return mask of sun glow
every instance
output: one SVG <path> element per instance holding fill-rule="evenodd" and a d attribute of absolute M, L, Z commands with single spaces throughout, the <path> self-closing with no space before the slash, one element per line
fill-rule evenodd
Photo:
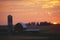
<path fill-rule="evenodd" d="M 53 24 L 59 24 L 57 22 L 53 22 Z"/>

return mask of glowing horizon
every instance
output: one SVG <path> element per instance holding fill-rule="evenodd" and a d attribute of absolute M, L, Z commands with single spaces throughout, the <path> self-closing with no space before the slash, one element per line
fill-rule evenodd
<path fill-rule="evenodd" d="M 59 10 L 60 6 L 60 0 L 18 0 L 20 1 L 16 0 L 14 1 L 10 0 L 12 1 L 8 0 L 6 1 L 2 0 L 4 1 L 0 1 L 0 25 L 5 24 L 7 24 L 7 17 L 8 15 L 12 15 L 13 17 L 13 24 L 16 24 L 18 22 L 22 22 L 26 23 L 31 22 L 45 22 L 43 21 L 51 22 L 55 22 L 60 23 L 60 8 Z"/>

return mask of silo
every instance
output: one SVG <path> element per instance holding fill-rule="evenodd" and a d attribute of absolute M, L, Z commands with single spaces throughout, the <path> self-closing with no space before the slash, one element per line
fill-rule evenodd
<path fill-rule="evenodd" d="M 12 16 L 10 15 L 8 15 L 8 31 L 11 32 L 13 31 L 13 25 Z"/>

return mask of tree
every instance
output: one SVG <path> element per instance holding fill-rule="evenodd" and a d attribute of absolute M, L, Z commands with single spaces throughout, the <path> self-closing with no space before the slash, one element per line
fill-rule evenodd
<path fill-rule="evenodd" d="M 43 26 L 48 26 L 53 24 L 46 22 L 45 22 L 41 22 L 40 25 Z"/>

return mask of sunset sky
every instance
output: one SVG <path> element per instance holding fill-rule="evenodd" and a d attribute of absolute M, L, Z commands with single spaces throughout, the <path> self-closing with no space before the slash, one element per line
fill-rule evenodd
<path fill-rule="evenodd" d="M 12 15 L 13 17 L 13 24 L 15 24 L 19 22 L 25 22 L 23 23 L 34 22 L 45 22 L 43 21 L 51 22 L 55 22 L 60 23 L 60 0 L 0 0 L 0 25 L 6 25 L 7 23 L 7 17 L 8 15 Z"/>

